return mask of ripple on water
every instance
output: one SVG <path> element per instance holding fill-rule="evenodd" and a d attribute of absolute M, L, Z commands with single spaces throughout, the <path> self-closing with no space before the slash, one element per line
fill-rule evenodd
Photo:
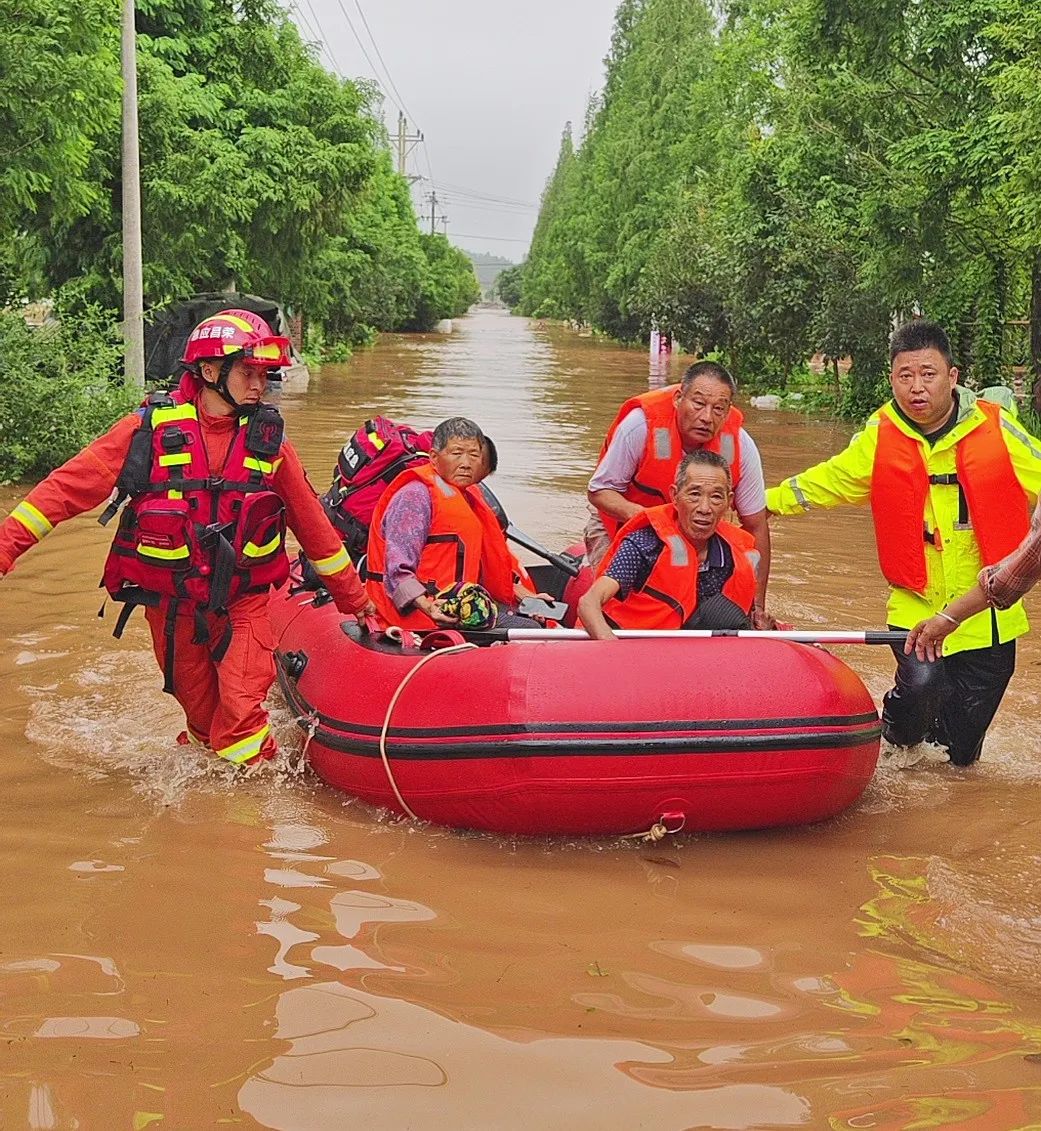
<path fill-rule="evenodd" d="M 953 970 L 976 973 L 994 987 L 1015 987 L 1037 995 L 1037 971 L 1041 963 L 1041 872 L 1036 844 L 1037 828 L 1027 830 L 1028 840 L 984 846 L 956 839 L 948 856 L 878 858 L 870 869 L 879 893 L 862 908 L 864 933 L 896 943 L 910 944 L 918 958 Z"/>
<path fill-rule="evenodd" d="M 181 712 L 172 698 L 156 694 L 157 672 L 150 652 L 123 649 L 94 655 L 56 685 L 23 687 L 31 699 L 25 733 L 50 765 L 98 781 L 117 773 L 130 776 L 135 792 L 163 807 L 179 804 L 192 790 L 241 788 L 243 782 L 262 782 L 269 787 L 283 786 L 310 775 L 302 755 L 303 738 L 295 720 L 276 689 L 272 693 L 271 713 L 272 731 L 281 750 L 274 760 L 241 767 L 232 766 L 202 748 L 176 745 L 176 734 L 184 726 Z"/>

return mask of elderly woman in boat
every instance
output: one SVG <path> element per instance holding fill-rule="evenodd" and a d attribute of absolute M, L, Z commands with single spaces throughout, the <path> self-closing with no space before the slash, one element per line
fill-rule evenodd
<path fill-rule="evenodd" d="M 511 612 L 519 600 L 535 595 L 526 583 L 526 576 L 508 547 L 499 522 L 476 484 L 494 469 L 498 455 L 477 424 L 463 417 L 453 417 L 440 423 L 434 431 L 430 462 L 409 468 L 392 481 L 378 503 L 370 527 L 367 557 L 367 588 L 379 613 L 387 622 L 419 631 L 460 624 L 458 596 L 462 589 L 465 601 L 494 603 L 488 618 L 500 626 L 534 626 L 537 622 Z"/>
<path fill-rule="evenodd" d="M 578 616 L 587 632 L 597 640 L 615 640 L 613 629 L 721 629 L 774 628 L 775 623 L 755 606 L 758 557 L 753 536 L 723 519 L 734 502 L 729 468 L 724 457 L 702 448 L 689 452 L 679 464 L 669 504 L 644 509 L 620 528 L 598 568 L 594 583 L 579 603 Z"/>

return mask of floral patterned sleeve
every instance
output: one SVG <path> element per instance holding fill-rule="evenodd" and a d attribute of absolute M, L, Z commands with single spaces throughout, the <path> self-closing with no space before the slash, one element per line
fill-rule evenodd
<path fill-rule="evenodd" d="M 1000 562 L 981 571 L 978 577 L 978 582 L 990 605 L 998 609 L 1006 609 L 1016 602 L 1041 579 L 1041 496 L 1031 518 L 1030 530 L 1020 546 Z"/>

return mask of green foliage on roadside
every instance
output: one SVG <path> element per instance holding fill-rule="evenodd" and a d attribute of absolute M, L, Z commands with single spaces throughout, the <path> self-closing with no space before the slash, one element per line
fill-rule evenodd
<path fill-rule="evenodd" d="M 512 309 L 518 306 L 522 298 L 522 284 L 524 267 L 521 263 L 509 267 L 501 271 L 495 280 L 494 293 L 501 302 Z"/>
<path fill-rule="evenodd" d="M 432 329 L 438 320 L 459 317 L 480 297 L 480 287 L 471 262 L 466 253 L 455 247 L 441 234 L 421 234 L 421 244 L 427 267 L 415 314 L 406 328 L 423 331 Z"/>
<path fill-rule="evenodd" d="M 136 405 L 141 395 L 130 392 L 122 383 L 122 344 L 111 316 L 94 309 L 33 330 L 17 312 L 0 312 L 0 462 L 0 482 L 39 478 L 66 460 Z"/>
<path fill-rule="evenodd" d="M 269 0 L 137 0 L 138 66 L 145 297 L 147 306 L 227 287 L 269 296 L 320 324 L 325 341 L 358 344 L 380 329 L 403 329 L 463 313 L 472 270 L 453 254 L 431 251 L 415 220 L 407 183 L 393 171 L 374 89 L 324 71 L 281 7 Z M 95 304 L 116 310 L 121 303 L 119 0 L 87 0 L 72 6 L 53 0 L 0 0 L 0 23 L 6 35 L 0 81 L 0 303 L 57 292 L 67 308 Z"/>
<path fill-rule="evenodd" d="M 815 354 L 852 361 L 838 398 L 843 412 L 861 416 L 885 394 L 886 337 L 893 323 L 921 313 L 947 324 L 966 381 L 980 385 L 1009 380 L 1015 367 L 1041 368 L 1041 9 L 1033 0 L 887 0 L 882 4 L 851 4 L 843 0 L 621 0 L 601 94 L 592 100 L 580 140 L 566 129 L 522 276 L 519 310 L 530 315 L 576 320 L 624 340 L 645 337 L 654 321 L 695 352 L 719 352 L 748 388 L 786 388 L 806 359 Z"/>

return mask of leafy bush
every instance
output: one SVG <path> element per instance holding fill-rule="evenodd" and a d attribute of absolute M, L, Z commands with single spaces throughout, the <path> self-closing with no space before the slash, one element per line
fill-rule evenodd
<path fill-rule="evenodd" d="M 0 311 L 0 482 L 40 478 L 65 461 L 137 404 L 141 396 L 122 385 L 122 346 L 118 329 L 113 320 L 95 308 L 76 318 L 32 330 L 17 312 Z"/>

